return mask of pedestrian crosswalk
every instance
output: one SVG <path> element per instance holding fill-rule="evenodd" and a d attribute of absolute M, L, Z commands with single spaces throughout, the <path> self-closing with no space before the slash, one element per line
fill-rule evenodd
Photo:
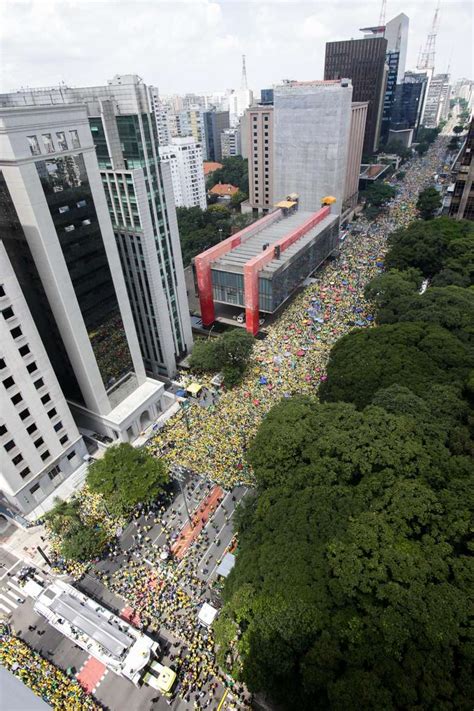
<path fill-rule="evenodd" d="M 26 601 L 27 596 L 19 581 L 18 574 L 13 574 L 11 578 L 4 578 L 2 587 L 0 589 L 0 617 L 6 618 L 10 616 L 18 606 L 22 604 Z M 40 584 L 45 585 L 46 583 L 46 577 L 36 570 L 30 577 Z"/>

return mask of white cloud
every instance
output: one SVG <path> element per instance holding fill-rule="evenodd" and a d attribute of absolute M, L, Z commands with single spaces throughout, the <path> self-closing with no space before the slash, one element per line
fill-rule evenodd
<path fill-rule="evenodd" d="M 54 84 L 61 80 L 71 85 L 103 84 L 116 73 L 139 73 L 147 83 L 157 84 L 164 93 L 215 90 L 240 85 L 241 53 L 246 53 L 249 83 L 256 89 L 278 82 L 284 77 L 307 79 L 322 77 L 326 41 L 360 37 L 359 28 L 378 22 L 381 0 L 366 0 L 364 4 L 351 0 L 185 0 L 3 0 L 0 30 L 2 60 L 1 91 L 11 90 L 23 85 L 37 86 Z M 469 0 L 442 0 L 440 28 L 437 43 L 437 69 L 444 72 L 452 51 L 451 68 L 454 77 L 474 74 L 471 64 L 472 32 L 472 6 Z M 388 19 L 403 11 L 410 17 L 410 32 L 408 66 L 415 66 L 420 44 L 424 44 L 437 0 L 389 0 Z"/>

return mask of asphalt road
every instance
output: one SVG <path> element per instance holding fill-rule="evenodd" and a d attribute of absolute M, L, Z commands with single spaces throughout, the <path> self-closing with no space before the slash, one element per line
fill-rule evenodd
<path fill-rule="evenodd" d="M 126 600 L 107 589 L 95 573 L 111 574 L 121 568 L 133 553 L 146 562 L 146 551 L 152 547 L 160 549 L 171 539 L 175 539 L 188 520 L 183 494 L 176 484 L 174 497 L 165 510 L 146 516 L 142 515 L 129 524 L 120 536 L 118 554 L 106 558 L 91 568 L 81 580 L 72 584 L 117 614 L 128 604 Z M 90 656 L 53 628 L 41 617 L 34 612 L 33 601 L 23 594 L 17 576 L 24 564 L 3 550 L 2 560 L 4 567 L 0 569 L 0 602 L 15 634 L 63 670 L 72 667 L 77 674 Z M 233 536 L 233 518 L 236 506 L 247 492 L 246 487 L 237 487 L 231 492 L 227 492 L 201 533 L 191 546 L 181 565 L 191 567 L 197 576 L 207 584 L 201 599 L 220 607 L 219 595 L 212 586 L 218 564 Z M 161 709 L 173 709 L 177 711 L 189 711 L 194 708 L 194 698 L 188 702 L 176 696 L 170 703 L 149 686 L 138 687 L 108 671 L 97 688 L 93 696 L 110 711 Z M 183 484 L 189 511 L 192 516 L 215 485 L 198 476 L 186 473 Z M 172 664 L 173 647 L 179 642 L 168 629 L 161 628 L 155 638 L 160 642 L 163 664 Z M 208 711 L 215 711 L 224 690 L 220 685 L 219 692 L 211 701 L 207 695 L 200 699 L 202 706 L 209 700 Z M 152 526 L 147 533 L 148 541 L 137 539 L 137 524 L 143 529 L 144 524 Z M 52 581 L 52 577 L 37 570 L 34 577 L 45 585 Z M 163 530 L 162 523 L 167 525 L 168 531 Z"/>

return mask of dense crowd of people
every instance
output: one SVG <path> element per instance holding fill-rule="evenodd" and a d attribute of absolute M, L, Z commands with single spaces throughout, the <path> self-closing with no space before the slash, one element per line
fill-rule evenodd
<path fill-rule="evenodd" d="M 252 475 L 245 462 L 245 451 L 264 416 L 279 399 L 297 393 L 316 394 L 319 383 L 326 378 L 325 367 L 331 347 L 337 339 L 355 327 L 369 327 L 373 322 L 370 305 L 366 303 L 363 293 L 365 284 L 382 269 L 387 237 L 394 229 L 405 226 L 416 218 L 417 193 L 431 183 L 446 150 L 445 139 L 440 138 L 423 158 L 415 158 L 406 167 L 404 179 L 398 186 L 396 196 L 374 222 L 369 223 L 362 217 L 356 221 L 357 231 L 348 236 L 339 256 L 317 272 L 312 284 L 299 293 L 274 323 L 268 327 L 265 340 L 256 342 L 245 379 L 239 386 L 221 394 L 215 407 L 211 409 L 193 407 L 188 409 L 187 422 L 180 415 L 167 421 L 166 425 L 154 437 L 152 451 L 157 455 L 185 466 L 214 480 L 228 489 L 241 482 L 252 484 Z"/>
<path fill-rule="evenodd" d="M 3 630 L 0 639 L 0 663 L 17 677 L 56 711 L 99 711 L 102 707 L 98 704 L 84 691 L 75 678 L 69 676 L 29 647 L 26 643 Z"/>
<path fill-rule="evenodd" d="M 416 158 L 406 165 L 404 179 L 397 187 L 397 195 L 378 218 L 369 224 L 362 216 L 342 246 L 340 255 L 327 263 L 267 330 L 266 339 L 256 341 L 248 369 L 242 384 L 213 398 L 213 407 L 189 407 L 184 419 L 182 412 L 171 418 L 154 436 L 150 447 L 155 455 L 193 471 L 229 490 L 241 483 L 252 484 L 252 474 L 245 460 L 246 449 L 265 415 L 279 399 L 297 394 L 316 394 L 320 383 L 326 378 L 325 367 L 332 346 L 338 338 L 355 328 L 368 328 L 374 323 L 371 308 L 364 298 L 364 288 L 369 280 L 382 270 L 387 237 L 393 230 L 407 225 L 416 218 L 417 193 L 430 184 L 445 154 L 446 140 L 440 137 L 423 158 Z M 159 523 L 168 534 L 167 543 L 171 545 L 173 523 L 162 521 L 162 512 L 152 510 L 144 527 L 137 526 L 135 551 L 129 551 L 116 573 L 101 572 L 103 584 L 126 600 L 133 612 L 133 620 L 145 630 L 164 632 L 172 641 L 170 664 L 179 674 L 179 695 L 197 709 L 209 707 L 222 678 L 216 665 L 213 632 L 197 625 L 198 609 L 210 596 L 209 586 L 196 575 L 197 565 L 208 545 L 207 532 L 203 531 L 182 561 L 162 560 L 146 531 Z M 93 702 L 76 705 L 74 694 L 82 693 L 78 686 L 18 640 L 7 638 L 0 660 L 10 669 L 15 662 L 20 662 L 23 681 L 40 694 L 49 697 L 54 708 L 75 709 L 95 709 Z M 80 497 L 85 519 L 93 525 L 106 519 L 111 540 L 123 523 L 107 516 L 101 498 L 84 489 Z M 57 559 L 58 568 L 79 577 L 84 571 L 84 566 Z M 63 701 L 57 703 L 46 691 L 56 684 L 54 691 Z M 244 689 L 234 688 L 233 693 L 243 701 Z"/>

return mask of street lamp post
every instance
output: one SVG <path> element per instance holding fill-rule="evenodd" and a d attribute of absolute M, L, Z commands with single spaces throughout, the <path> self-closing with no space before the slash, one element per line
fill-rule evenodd
<path fill-rule="evenodd" d="M 176 481 L 178 482 L 183 498 L 188 519 L 191 526 L 193 529 L 194 524 L 190 513 L 186 496 L 185 491 L 183 486 L 183 482 L 184 474 L 180 467 L 176 465 L 172 465 L 171 472 Z"/>

